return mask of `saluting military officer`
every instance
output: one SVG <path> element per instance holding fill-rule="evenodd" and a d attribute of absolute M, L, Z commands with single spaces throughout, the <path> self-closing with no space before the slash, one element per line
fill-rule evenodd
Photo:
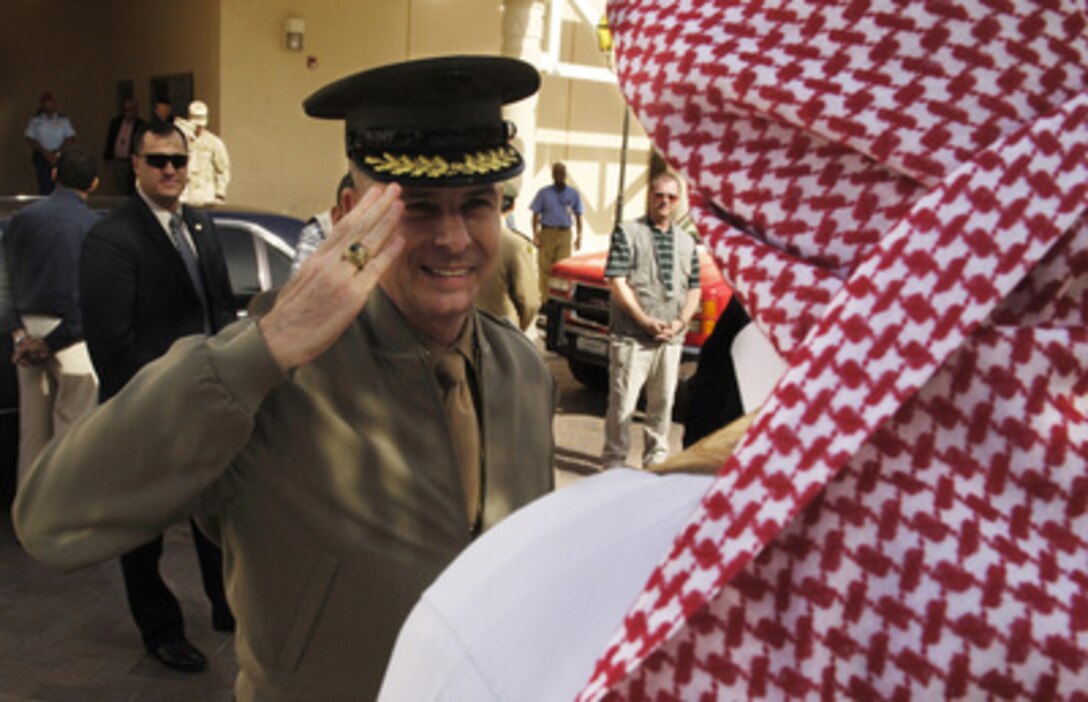
<path fill-rule="evenodd" d="M 518 507 L 552 489 L 554 381 L 530 343 L 515 328 L 476 312 L 473 300 L 492 267 L 500 230 L 500 184 L 523 170 L 522 158 L 509 142 L 514 128 L 501 117 L 501 105 L 533 95 L 540 83 L 537 71 L 525 62 L 497 57 L 445 57 L 379 67 L 338 81 L 310 96 L 304 107 L 312 117 L 345 119 L 354 206 L 259 320 L 241 320 L 213 337 L 186 337 L 45 453 L 21 487 L 14 513 L 19 539 L 34 556 L 67 568 L 90 564 L 131 549 L 188 513 L 222 543 L 230 603 L 237 617 L 238 699 L 369 699 L 375 696 L 399 625 L 422 591 L 470 540 Z"/>

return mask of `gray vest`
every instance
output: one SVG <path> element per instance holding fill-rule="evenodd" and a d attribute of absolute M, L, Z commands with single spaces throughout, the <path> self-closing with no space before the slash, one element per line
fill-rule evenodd
<path fill-rule="evenodd" d="M 642 309 L 650 316 L 667 321 L 676 319 L 680 316 L 687 294 L 695 243 L 691 235 L 674 225 L 670 226 L 673 248 L 672 292 L 668 292 L 663 284 L 655 250 L 651 225 L 645 216 L 633 222 L 625 222 L 620 225 L 626 236 L 632 250 L 632 265 L 626 279 Z M 614 296 L 610 303 L 610 334 L 631 337 L 644 341 L 651 341 L 652 337 L 643 330 L 619 305 Z M 684 333 L 671 338 L 670 343 L 683 343 Z"/>

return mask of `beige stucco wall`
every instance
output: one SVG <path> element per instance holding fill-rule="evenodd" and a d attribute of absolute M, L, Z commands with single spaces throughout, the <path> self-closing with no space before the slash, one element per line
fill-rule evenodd
<path fill-rule="evenodd" d="M 613 227 L 620 175 L 620 157 L 624 104 L 617 85 L 545 74 L 538 105 L 535 170 L 519 206 L 518 222 L 527 228 L 531 219 L 527 208 L 536 189 L 550 182 L 550 165 L 561 160 L 567 165 L 569 180 L 581 193 L 586 211 L 584 250 L 605 248 Z M 564 9 L 559 59 L 565 63 L 581 66 L 609 67 L 607 57 L 599 51 L 595 30 L 568 5 Z M 645 191 L 650 149 L 644 132 L 636 120 L 631 119 L 625 184 L 624 219 L 641 215 L 645 209 Z"/>
<path fill-rule="evenodd" d="M 220 32 L 218 0 L 186 0 L 182 2 L 143 2 L 131 0 L 110 0 L 108 27 L 111 37 L 106 47 L 107 70 L 111 82 L 105 87 L 111 97 L 115 94 L 114 81 L 133 79 L 136 98 L 139 104 L 141 117 L 147 118 L 151 106 L 150 77 L 192 72 L 193 76 L 193 97 L 208 102 L 210 114 L 209 129 L 217 130 L 221 114 L 220 99 Z M 113 102 L 106 120 L 113 114 Z M 103 124 L 103 139 L 108 125 Z"/>
<path fill-rule="evenodd" d="M 5 0 L 0 6 L 0 185 L 0 194 L 36 193 L 36 183 L 24 134 L 28 121 L 37 109 L 39 95 L 47 89 L 57 96 L 61 111 L 72 121 L 81 142 L 98 151 L 104 138 L 105 125 L 99 125 L 100 115 L 109 110 L 113 93 L 102 88 L 106 83 L 106 66 L 92 40 L 104 32 L 105 18 L 95 3 L 45 3 L 34 0 Z"/>
<path fill-rule="evenodd" d="M 502 0 L 187 0 L 178 3 L 111 0 L 90 3 L 77 0 L 4 0 L 0 5 L 0 64 L 6 76 L 0 83 L 0 194 L 32 191 L 34 180 L 22 132 L 43 88 L 55 91 L 85 145 L 100 153 L 109 119 L 115 112 L 117 80 L 132 79 L 142 115 L 147 115 L 151 76 L 193 72 L 195 96 L 209 102 L 212 129 L 223 137 L 232 158 L 233 176 L 228 204 L 255 206 L 304 217 L 330 205 L 335 184 L 346 168 L 340 123 L 307 119 L 300 104 L 311 92 L 334 79 L 380 63 L 446 53 L 498 53 L 503 45 Z M 537 132 L 527 147 L 532 167 L 523 177 L 516 218 L 521 229 L 529 226 L 528 204 L 536 190 L 550 181 L 550 164 L 557 159 L 567 162 L 571 181 L 583 194 L 587 210 L 587 249 L 604 247 L 611 228 L 619 175 L 619 152 L 623 107 L 616 85 L 545 74 L 537 103 Z M 606 66 L 592 27 L 567 3 L 562 3 L 560 61 L 579 65 Z M 638 125 L 633 122 L 624 216 L 635 216 L 642 211 L 648 145 Z M 305 20 L 304 51 L 290 52 L 284 48 L 284 22 L 290 16 Z M 43 51 L 41 37 L 48 35 L 50 51 Z M 603 8 L 603 0 L 590 0 L 589 4 Z"/>
<path fill-rule="evenodd" d="M 501 17 L 499 0 L 381 0 L 301 3 L 294 0 L 223 0 L 221 5 L 222 31 L 222 136 L 230 149 L 234 176 L 229 198 L 233 202 L 261 205 L 303 218 L 332 204 L 335 185 L 346 169 L 342 122 L 308 119 L 302 109 L 302 102 L 310 93 L 331 81 L 370 66 L 415 57 L 455 52 L 490 53 L 498 40 Z M 288 52 L 283 45 L 283 26 L 289 16 L 305 20 L 304 51 Z"/>
<path fill-rule="evenodd" d="M 109 0 L 105 2 L 6 0 L 0 6 L 0 67 L 4 76 L 0 86 L 0 194 L 36 192 L 29 149 L 22 134 L 43 90 L 53 91 L 78 133 L 77 143 L 98 153 L 102 151 L 110 117 L 116 114 L 116 81 L 131 79 L 142 115 L 146 118 L 150 100 L 150 77 L 190 71 L 193 75 L 195 95 L 210 102 L 214 129 L 219 89 L 219 41 L 218 0 L 187 0 L 183 3 L 150 3 L 133 0 Z"/>

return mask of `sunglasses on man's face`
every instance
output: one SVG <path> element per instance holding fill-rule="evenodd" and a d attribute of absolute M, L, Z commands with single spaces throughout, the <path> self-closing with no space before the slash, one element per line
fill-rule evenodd
<path fill-rule="evenodd" d="M 186 167 L 188 162 L 188 154 L 167 154 L 153 153 L 143 155 L 144 159 L 149 166 L 158 169 L 164 169 L 168 162 L 176 169 L 181 169 Z"/>
<path fill-rule="evenodd" d="M 670 201 L 677 201 L 679 197 L 678 195 L 666 193 L 659 193 L 653 193 L 653 197 L 661 199 L 666 199 Z"/>

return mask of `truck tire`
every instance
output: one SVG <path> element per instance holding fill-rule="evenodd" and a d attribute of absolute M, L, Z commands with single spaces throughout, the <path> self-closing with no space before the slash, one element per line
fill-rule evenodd
<path fill-rule="evenodd" d="M 607 392 L 608 388 L 608 371 L 607 367 L 602 366 L 569 358 L 567 360 L 569 368 L 574 378 L 587 388 L 598 391 Z"/>

